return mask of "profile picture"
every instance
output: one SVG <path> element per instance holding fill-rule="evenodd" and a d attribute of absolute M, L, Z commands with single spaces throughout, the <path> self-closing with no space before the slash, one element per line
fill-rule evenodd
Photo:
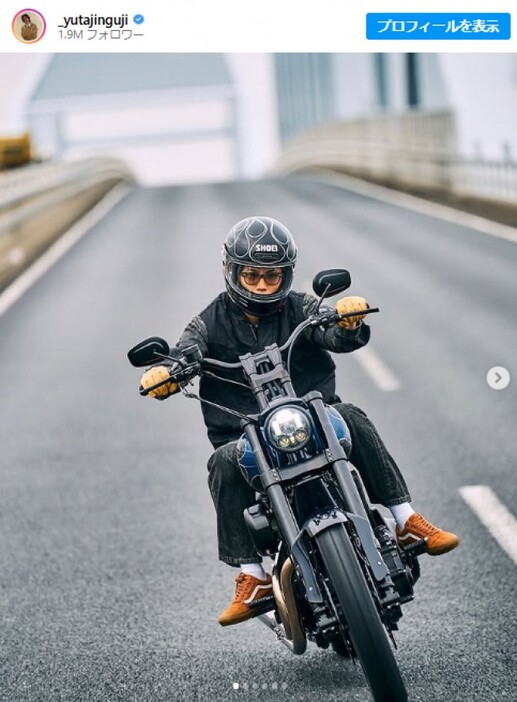
<path fill-rule="evenodd" d="M 46 23 L 42 14 L 34 9 L 25 9 L 18 12 L 15 16 L 12 24 L 13 32 L 16 38 L 23 43 L 34 43 L 39 41 L 44 35 L 46 28 Z"/>

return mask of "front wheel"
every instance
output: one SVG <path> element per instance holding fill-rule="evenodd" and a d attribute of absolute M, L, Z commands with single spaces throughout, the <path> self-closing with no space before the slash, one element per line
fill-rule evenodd
<path fill-rule="evenodd" d="M 386 630 L 381 620 L 368 586 L 345 528 L 343 524 L 337 524 L 318 533 L 315 538 L 327 575 L 348 629 L 350 637 L 376 702 L 406 702 L 408 698 L 404 683 L 400 674 Z"/>

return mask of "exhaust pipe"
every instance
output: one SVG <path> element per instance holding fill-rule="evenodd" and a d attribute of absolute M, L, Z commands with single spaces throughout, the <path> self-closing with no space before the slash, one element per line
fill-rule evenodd
<path fill-rule="evenodd" d="M 280 578 L 278 578 L 278 569 L 275 564 L 272 577 L 273 592 L 277 606 L 278 612 L 285 631 L 285 639 L 290 642 L 289 649 L 296 655 L 302 655 L 306 650 L 307 646 L 307 642 L 304 630 L 301 624 L 292 583 L 292 576 L 294 571 L 294 567 L 291 558 L 287 558 L 283 564 L 280 573 Z"/>

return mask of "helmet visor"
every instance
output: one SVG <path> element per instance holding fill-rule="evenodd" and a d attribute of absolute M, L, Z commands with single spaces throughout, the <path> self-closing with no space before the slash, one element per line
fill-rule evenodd
<path fill-rule="evenodd" d="M 253 267 L 229 261 L 226 265 L 226 273 L 227 281 L 232 289 L 242 298 L 252 301 L 265 308 L 270 304 L 284 299 L 288 294 L 291 288 L 293 277 L 293 266 L 289 264 L 282 266 L 276 265 L 272 267 Z M 257 286 L 260 281 L 264 281 L 266 288 L 261 291 L 251 289 L 247 286 Z"/>
<path fill-rule="evenodd" d="M 252 286 L 257 285 L 262 279 L 268 287 L 275 287 L 281 284 L 283 277 L 283 272 L 280 268 L 272 269 L 262 269 L 243 267 L 240 272 L 241 281 L 243 280 L 245 284 Z"/>

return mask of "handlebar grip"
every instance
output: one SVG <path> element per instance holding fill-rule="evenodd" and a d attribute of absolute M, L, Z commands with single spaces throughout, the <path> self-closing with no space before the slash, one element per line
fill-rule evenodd
<path fill-rule="evenodd" d="M 147 388 L 143 388 L 140 384 L 139 388 L 139 392 L 141 396 L 146 396 L 152 391 L 162 386 L 171 382 L 177 383 L 177 380 L 173 376 L 169 376 L 169 378 L 159 382 Z"/>
<path fill-rule="evenodd" d="M 367 315 L 368 314 L 379 312 L 381 308 L 375 307 L 377 308 L 370 308 L 360 311 L 361 312 L 355 311 L 341 314 L 337 312 L 335 312 L 321 319 L 315 318 L 312 323 L 315 326 L 328 324 L 329 325 L 337 323 L 339 320 L 350 317 Z"/>
<path fill-rule="evenodd" d="M 169 383 L 174 383 L 178 385 L 184 381 L 189 381 L 194 376 L 199 374 L 200 366 L 200 362 L 195 362 L 180 368 L 173 366 L 172 371 L 167 378 L 145 389 L 140 386 L 139 391 L 141 396 L 146 396 L 152 391 L 160 387 Z"/>
<path fill-rule="evenodd" d="M 341 314 L 336 312 L 337 319 L 342 319 L 355 316 L 361 316 L 373 313 L 379 312 L 381 308 L 375 307 L 377 308 L 369 308 L 365 310 L 357 311 L 350 312 Z"/>

